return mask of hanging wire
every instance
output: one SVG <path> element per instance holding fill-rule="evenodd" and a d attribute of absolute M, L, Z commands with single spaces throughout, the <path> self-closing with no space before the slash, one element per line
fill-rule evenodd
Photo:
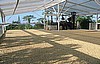
<path fill-rule="evenodd" d="M 12 15 L 11 17 L 9 17 L 7 21 L 12 18 L 13 15 L 14 15 L 19 3 L 19 0 L 17 0 L 17 2 Z"/>
<path fill-rule="evenodd" d="M 13 16 L 18 6 L 19 2 L 19 0 L 17 0 L 17 2 L 15 8 L 13 12 Z"/>

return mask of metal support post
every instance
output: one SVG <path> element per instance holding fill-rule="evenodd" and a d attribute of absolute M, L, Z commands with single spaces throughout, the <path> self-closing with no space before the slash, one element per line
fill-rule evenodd
<path fill-rule="evenodd" d="M 97 16 L 96 25 L 95 29 L 97 32 L 97 28 L 98 24 L 97 25 L 98 21 L 98 14 L 97 12 Z"/>
<path fill-rule="evenodd" d="M 60 6 L 58 2 L 58 32 L 60 29 Z"/>
<path fill-rule="evenodd" d="M 46 14 L 44 12 L 44 31 L 46 28 L 46 22 L 45 24 L 46 18 Z"/>
<path fill-rule="evenodd" d="M 46 22 L 45 24 L 46 20 L 46 10 L 45 6 L 46 0 L 44 0 L 44 6 L 45 10 L 44 15 L 44 31 L 46 28 Z"/>

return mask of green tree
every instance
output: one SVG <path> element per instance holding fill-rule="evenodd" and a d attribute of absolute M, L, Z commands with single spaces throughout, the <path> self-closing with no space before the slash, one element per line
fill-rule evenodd
<path fill-rule="evenodd" d="M 93 16 L 80 16 L 77 18 L 77 22 L 79 22 L 82 29 L 89 29 L 89 23 L 94 22 L 92 20 Z"/>
<path fill-rule="evenodd" d="M 32 27 L 32 25 L 30 25 L 31 20 L 37 18 L 32 15 L 28 15 L 23 17 L 24 20 L 28 21 L 29 24 L 26 24 L 25 27 L 27 29 L 31 29 Z"/>
<path fill-rule="evenodd" d="M 96 21 L 99 23 L 100 23 L 100 20 Z"/>
<path fill-rule="evenodd" d="M 21 23 L 20 16 L 18 16 L 18 22 Z"/>
<path fill-rule="evenodd" d="M 44 18 L 40 18 L 36 20 L 40 21 L 38 22 L 44 23 L 43 20 L 44 22 Z"/>
<path fill-rule="evenodd" d="M 32 15 L 26 15 L 28 16 L 24 16 L 23 19 L 27 21 L 29 22 L 27 23 L 30 23 L 32 18 L 33 19 L 37 18 Z"/>
<path fill-rule="evenodd" d="M 36 29 L 43 29 L 44 27 L 44 25 L 39 23 L 40 24 L 35 24 L 33 28 Z"/>

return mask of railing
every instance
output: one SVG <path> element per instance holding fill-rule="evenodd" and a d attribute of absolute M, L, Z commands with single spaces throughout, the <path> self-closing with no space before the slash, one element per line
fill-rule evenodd
<path fill-rule="evenodd" d="M 95 23 L 89 23 L 89 30 L 97 30 L 95 29 L 100 30 L 100 23 Z M 97 24 L 97 28 L 96 25 L 96 24 Z"/>
<path fill-rule="evenodd" d="M 0 38 L 3 34 L 3 29 L 1 25 L 0 28 Z"/>
<path fill-rule="evenodd" d="M 89 30 L 95 30 L 96 28 L 96 23 L 89 23 Z"/>

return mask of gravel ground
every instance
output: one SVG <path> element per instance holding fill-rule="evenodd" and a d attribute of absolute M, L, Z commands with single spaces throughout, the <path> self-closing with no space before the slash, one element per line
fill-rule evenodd
<path fill-rule="evenodd" d="M 36 30 L 32 29 L 30 30 L 11 30 L 7 31 L 5 38 L 0 42 L 0 64 L 100 64 L 100 32 L 84 30 L 62 30 L 58 32 L 57 30 L 48 31 L 44 30 Z"/>

